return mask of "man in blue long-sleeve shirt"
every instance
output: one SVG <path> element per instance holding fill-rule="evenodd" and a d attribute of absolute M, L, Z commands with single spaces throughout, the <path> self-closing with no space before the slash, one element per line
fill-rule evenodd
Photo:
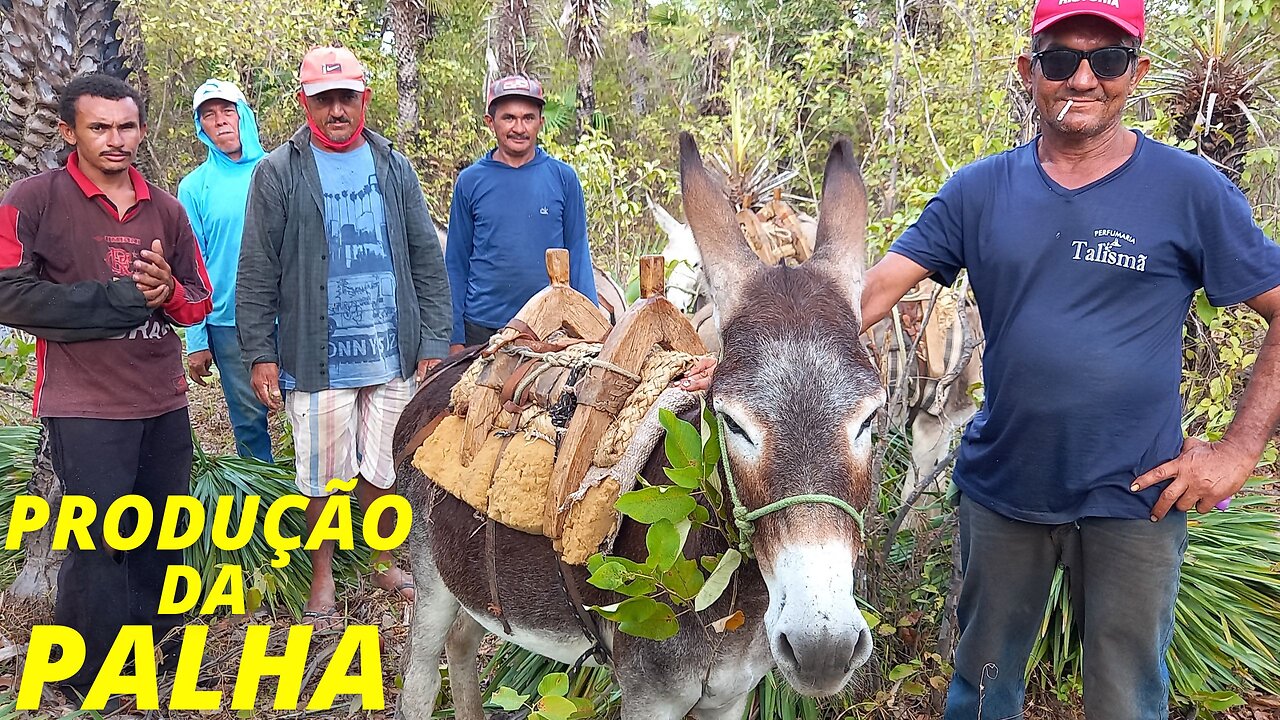
<path fill-rule="evenodd" d="M 588 242 L 583 192 L 576 171 L 537 147 L 537 136 L 543 125 L 543 91 L 540 82 L 523 76 L 508 76 L 495 81 L 489 88 L 485 124 L 494 132 L 497 147 L 461 172 L 454 188 L 445 256 L 452 296 L 454 320 L 451 350 L 483 342 L 512 319 L 524 304 L 547 284 L 544 259 L 547 248 L 567 248 L 570 255 L 570 285 L 596 303 L 596 293 Z"/>

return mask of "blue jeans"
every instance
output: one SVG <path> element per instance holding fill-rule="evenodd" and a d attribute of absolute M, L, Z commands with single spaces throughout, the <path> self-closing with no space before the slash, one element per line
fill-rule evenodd
<path fill-rule="evenodd" d="M 267 418 L 268 410 L 258 400 L 252 389 L 248 369 L 243 362 L 236 327 L 206 325 L 209 348 L 219 372 L 221 385 L 225 396 L 238 453 L 241 457 L 253 457 L 266 462 L 273 461 Z"/>
<path fill-rule="evenodd" d="M 1087 518 L 1061 525 L 1043 525 L 1010 520 L 962 496 L 959 511 L 963 582 L 957 610 L 960 633 L 944 719 L 949 720 L 1003 720 L 1022 717 L 1025 691 L 1024 673 L 1033 644 L 1037 639 L 1056 565 L 1066 566 L 1076 621 L 1083 637 L 1084 705 L 1089 720 L 1168 720 L 1169 678 L 1165 658 L 1172 635 L 1181 564 L 1187 541 L 1186 515 L 1175 511 L 1156 524 L 1144 519 Z"/>

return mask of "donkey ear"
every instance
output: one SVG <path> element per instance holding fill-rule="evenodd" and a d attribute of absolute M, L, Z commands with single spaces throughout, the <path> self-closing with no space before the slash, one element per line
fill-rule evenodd
<path fill-rule="evenodd" d="M 861 295 L 865 266 L 866 190 L 853 153 L 852 142 L 841 136 L 831 147 L 825 169 L 815 251 L 806 264 L 815 266 L 835 282 L 845 293 L 861 324 Z"/>
<path fill-rule="evenodd" d="M 706 171 L 695 140 L 689 133 L 680 133 L 681 185 L 686 218 L 691 228 L 701 256 L 703 269 L 708 281 L 719 327 L 726 325 L 737 309 L 743 288 L 751 275 L 761 267 L 758 258 L 750 251 L 737 219 L 723 191 Z"/>

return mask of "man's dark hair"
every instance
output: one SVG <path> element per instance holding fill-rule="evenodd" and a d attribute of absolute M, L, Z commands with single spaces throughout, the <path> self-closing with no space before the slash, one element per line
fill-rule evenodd
<path fill-rule="evenodd" d="M 502 97 L 495 99 L 487 108 L 485 113 L 491 117 L 496 117 L 496 111 L 499 106 L 505 102 L 512 100 L 527 100 L 538 107 L 538 115 L 543 117 L 544 111 L 545 103 L 539 103 L 536 99 L 515 95 Z"/>
<path fill-rule="evenodd" d="M 76 118 L 76 106 L 78 99 L 85 96 L 102 98 L 112 100 L 132 99 L 139 109 L 139 124 L 146 125 L 145 105 L 140 93 L 121 79 L 102 73 L 89 73 L 77 76 L 67 83 L 61 95 L 59 105 L 59 118 L 69 126 L 74 127 Z"/>

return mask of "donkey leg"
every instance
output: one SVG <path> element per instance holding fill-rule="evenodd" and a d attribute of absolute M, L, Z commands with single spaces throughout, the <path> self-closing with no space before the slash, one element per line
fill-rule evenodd
<path fill-rule="evenodd" d="M 410 553 L 416 587 L 416 598 L 409 629 L 408 658 L 397 716 L 406 720 L 430 720 L 441 684 L 439 668 L 440 657 L 450 630 L 459 612 L 459 603 L 448 590 L 437 572 L 424 544 L 412 543 Z"/>
<path fill-rule="evenodd" d="M 949 446 L 951 427 L 943 419 L 921 410 L 912 423 L 911 471 L 905 474 L 899 500 L 900 504 L 905 504 L 910 498 L 918 484 L 932 472 L 937 464 L 946 456 Z M 937 516 L 936 512 L 926 512 L 917 507 L 940 494 L 945 487 L 940 473 L 914 502 L 902 527 L 908 529 L 919 529 L 923 518 Z"/>
<path fill-rule="evenodd" d="M 484 720 L 477 662 L 479 646 L 486 632 L 465 610 L 458 613 L 446 643 L 446 651 L 449 669 L 451 690 L 456 720 Z"/>

